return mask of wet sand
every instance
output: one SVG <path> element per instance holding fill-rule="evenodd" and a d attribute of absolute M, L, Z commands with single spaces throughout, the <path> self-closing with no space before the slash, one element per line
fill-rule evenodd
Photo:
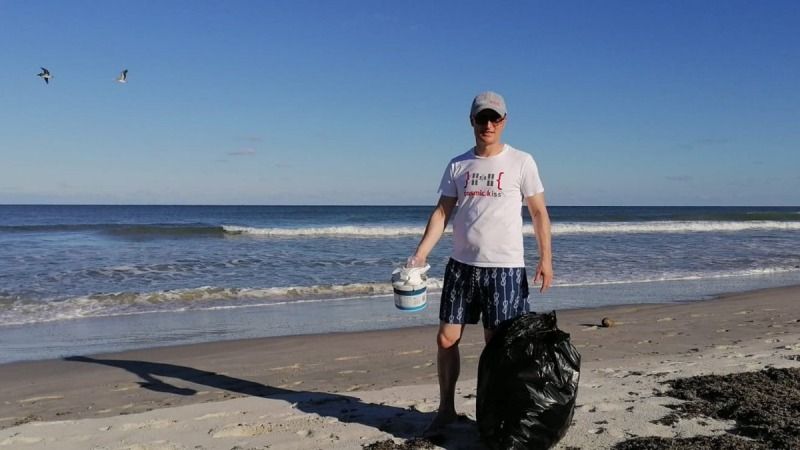
<path fill-rule="evenodd" d="M 256 339 L 148 349 L 67 359 L 0 364 L 0 448 L 53 448 L 57 439 L 57 448 L 298 448 L 359 448 L 384 441 L 399 444 L 418 435 L 436 408 L 437 396 L 434 336 L 435 326 L 382 331 Z M 610 448 L 637 437 L 665 438 L 724 435 L 736 426 L 732 419 L 686 416 L 662 423 L 681 400 L 665 395 L 671 388 L 666 381 L 698 375 L 739 373 L 800 366 L 800 286 L 725 296 L 718 299 L 680 304 L 624 306 L 558 312 L 559 326 L 569 334 L 583 357 L 580 390 L 573 424 L 559 448 Z M 461 344 L 462 366 L 456 405 L 467 416 L 435 443 L 441 448 L 481 448 L 474 425 L 475 381 L 483 340 L 480 326 L 468 327 Z M 614 327 L 600 327 L 603 317 L 614 319 Z"/>

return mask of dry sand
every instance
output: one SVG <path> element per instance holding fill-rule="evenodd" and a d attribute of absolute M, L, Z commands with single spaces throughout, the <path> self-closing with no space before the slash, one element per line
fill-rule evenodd
<path fill-rule="evenodd" d="M 363 448 L 374 443 L 402 443 L 417 436 L 431 418 L 437 403 L 434 326 L 385 331 L 244 340 L 141 350 L 105 355 L 0 365 L 0 449 L 261 449 Z M 574 423 L 557 448 L 606 449 L 638 436 L 682 437 L 719 435 L 734 427 L 733 421 L 699 417 L 662 421 L 681 400 L 662 395 L 671 388 L 663 382 L 696 375 L 740 373 L 768 368 L 800 367 L 800 286 L 733 295 L 706 301 L 667 305 L 646 305 L 563 311 L 558 314 L 560 328 L 569 333 L 583 357 L 580 388 Z M 483 346 L 480 327 L 469 327 L 461 344 L 462 372 L 458 387 L 457 408 L 468 417 L 451 428 L 437 444 L 442 449 L 481 448 L 474 421 L 476 365 Z M 605 316 L 616 324 L 608 329 L 598 325 Z"/>

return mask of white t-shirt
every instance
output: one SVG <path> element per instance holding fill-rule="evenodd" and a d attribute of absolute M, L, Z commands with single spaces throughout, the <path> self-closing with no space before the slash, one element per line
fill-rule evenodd
<path fill-rule="evenodd" d="M 524 267 L 522 206 L 524 199 L 544 191 L 536 163 L 530 154 L 518 150 L 506 144 L 499 154 L 489 157 L 480 157 L 474 154 L 474 148 L 452 159 L 444 173 L 439 188 L 440 195 L 457 198 L 457 206 L 452 222 L 454 237 L 452 258 L 460 262 L 479 267 Z"/>

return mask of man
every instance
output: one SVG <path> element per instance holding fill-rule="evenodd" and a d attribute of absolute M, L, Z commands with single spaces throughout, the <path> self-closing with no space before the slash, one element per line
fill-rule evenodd
<path fill-rule="evenodd" d="M 440 402 L 437 415 L 425 432 L 433 433 L 457 419 L 454 403 L 455 389 L 460 369 L 459 342 L 466 324 L 476 324 L 482 316 L 485 341 L 489 342 L 497 325 L 531 310 L 528 300 L 528 285 L 523 254 L 522 203 L 526 203 L 533 222 L 540 256 L 533 283 L 541 282 L 540 292 L 544 293 L 551 285 L 553 276 L 551 248 L 550 225 L 541 182 L 536 164 L 530 155 L 501 142 L 502 134 L 508 121 L 505 101 L 498 93 L 484 92 L 474 98 L 470 113 L 470 120 L 475 139 L 475 146 L 465 153 L 452 159 L 445 170 L 439 188 L 440 198 L 428 221 L 426 229 L 413 257 L 415 264 L 423 264 L 452 218 L 454 243 L 453 252 L 446 268 L 440 307 L 440 325 L 437 336 L 438 352 L 437 356 Z"/>

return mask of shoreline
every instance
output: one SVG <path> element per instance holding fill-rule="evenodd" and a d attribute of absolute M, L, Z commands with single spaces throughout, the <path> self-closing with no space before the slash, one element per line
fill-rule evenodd
<path fill-rule="evenodd" d="M 439 324 L 425 324 L 367 330 L 349 331 L 337 331 L 313 333 L 226 339 L 180 344 L 170 344 L 113 351 L 71 355 L 62 357 L 0 362 L 0 371 L 8 366 L 47 364 L 52 362 L 61 361 L 70 356 L 124 356 L 130 354 L 137 354 L 163 353 L 167 355 L 177 353 L 195 354 L 207 347 L 250 347 L 273 341 L 287 341 L 341 337 L 347 340 L 363 335 L 367 338 L 371 335 L 396 334 L 405 335 L 425 332 L 434 337 Z M 561 315 L 577 315 L 582 317 L 601 311 L 605 313 L 593 315 L 606 317 L 615 313 L 682 305 L 692 305 L 734 299 L 745 296 L 755 296 L 797 291 L 800 299 L 800 284 L 794 285 L 760 288 L 743 291 L 735 291 L 712 295 L 710 298 L 702 299 L 677 300 L 669 302 L 609 305 L 559 309 L 555 310 L 559 318 L 558 327 L 562 327 Z M 481 323 L 466 326 L 465 336 L 476 328 L 481 328 Z M 594 324 L 584 323 L 585 326 L 593 325 L 603 329 L 599 318 Z M 438 304 L 434 305 L 429 304 L 426 312 L 430 312 L 433 305 L 438 312 Z M 550 312 L 551 310 L 540 309 L 536 312 Z M 532 290 L 531 295 L 539 295 Z"/>
<path fill-rule="evenodd" d="M 267 417 L 275 411 L 298 414 L 298 421 L 316 419 L 305 428 L 320 439 L 320 430 L 331 425 L 345 448 L 384 439 L 406 439 L 426 423 L 436 406 L 435 325 L 396 329 L 248 339 L 151 348 L 77 358 L 14 362 L 0 365 L 0 442 L 20 443 L 19 436 L 34 438 L 49 426 L 55 436 L 81 424 L 108 423 L 109 433 L 86 431 L 88 442 L 101 442 L 113 430 L 125 429 L 118 422 L 146 415 L 185 424 L 196 423 L 179 417 L 195 409 L 221 412 L 268 408 L 255 423 L 279 424 L 280 420 Z M 670 399 L 653 397 L 652 393 L 663 380 L 706 373 L 729 373 L 773 366 L 798 367 L 800 362 L 789 358 L 800 350 L 800 285 L 726 294 L 707 300 L 660 304 L 624 305 L 558 311 L 559 327 L 568 333 L 583 357 L 576 421 L 561 444 L 577 446 L 587 437 L 602 447 L 621 440 L 629 433 L 709 432 L 701 424 L 689 421 L 685 429 L 647 423 L 631 425 L 625 408 L 639 408 L 639 418 L 657 419 Z M 461 343 L 462 369 L 459 384 L 459 408 L 474 418 L 474 389 L 478 359 L 484 344 L 480 326 L 468 326 Z M 251 445 L 273 442 L 279 448 L 326 448 L 323 440 L 300 439 L 296 446 L 273 440 L 283 435 L 275 431 L 236 438 Z M 359 419 L 330 408 L 346 400 L 357 411 L 369 412 Z M 127 440 L 149 439 L 153 426 L 124 431 Z M 377 422 L 393 415 L 404 418 L 388 428 Z M 614 328 L 598 327 L 603 316 L 616 321 Z M 164 426 L 164 440 L 182 441 Z M 222 433 L 204 445 L 227 442 Z M 475 439 L 475 433 L 461 429 L 464 439 Z M 218 428 L 230 425 L 222 414 Z M 311 402 L 305 409 L 290 406 Z M 709 421 L 718 430 L 724 425 Z M 324 422 L 335 419 L 337 426 Z"/>
<path fill-rule="evenodd" d="M 326 301 L 322 308 L 305 302 L 291 302 L 272 305 L 244 305 L 233 308 L 164 311 L 160 313 L 100 316 L 0 327 L 0 339 L 6 350 L 0 354 L 0 365 L 17 362 L 57 359 L 67 356 L 117 353 L 154 348 L 275 337 L 313 336 L 434 326 L 438 323 L 439 294 L 432 292 L 427 309 L 412 314 L 399 312 L 394 306 L 391 295 Z M 768 280 L 745 277 L 740 279 L 704 280 L 576 287 L 554 287 L 544 296 L 532 291 L 534 310 L 538 312 L 624 307 L 646 304 L 678 304 L 709 301 L 717 297 L 784 287 L 800 286 L 800 279 L 794 275 Z"/>

